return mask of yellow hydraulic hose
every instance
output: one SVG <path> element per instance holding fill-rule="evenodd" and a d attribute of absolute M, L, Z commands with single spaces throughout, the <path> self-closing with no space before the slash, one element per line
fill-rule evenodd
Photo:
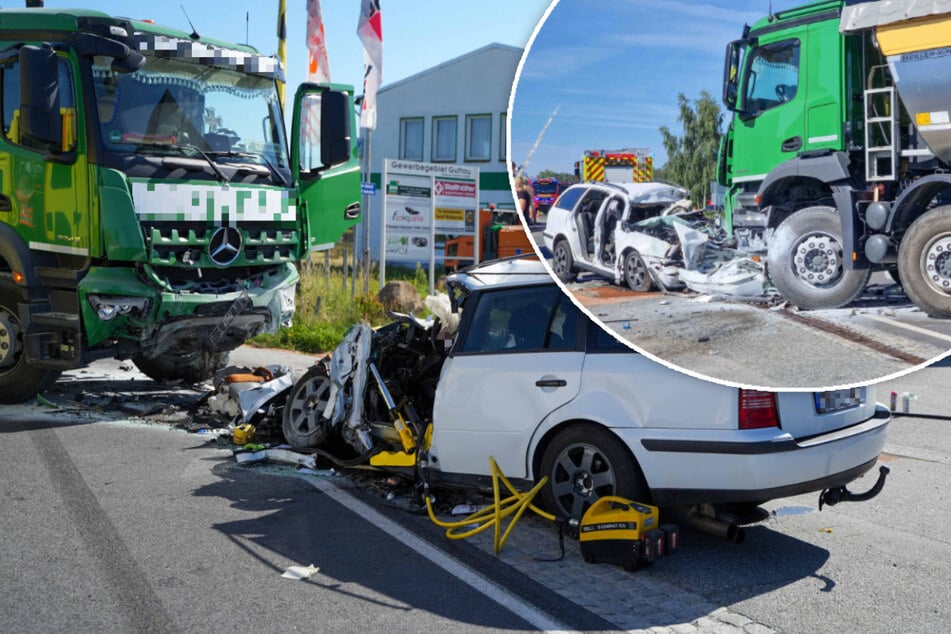
<path fill-rule="evenodd" d="M 428 493 L 424 495 L 428 513 L 431 520 L 436 525 L 446 529 L 446 537 L 450 539 L 464 539 L 483 531 L 490 527 L 494 527 L 494 552 L 498 554 L 517 522 L 527 509 L 548 520 L 555 521 L 555 516 L 540 509 L 532 504 L 532 500 L 548 481 L 547 476 L 542 478 L 533 488 L 524 493 L 519 492 L 503 474 L 492 456 L 489 459 L 491 469 L 494 501 L 492 505 L 470 515 L 459 521 L 447 522 L 437 519 Z M 500 500 L 500 491 L 499 480 L 511 492 L 510 496 Z M 502 519 L 514 514 L 514 516 L 502 534 L 501 529 Z"/>

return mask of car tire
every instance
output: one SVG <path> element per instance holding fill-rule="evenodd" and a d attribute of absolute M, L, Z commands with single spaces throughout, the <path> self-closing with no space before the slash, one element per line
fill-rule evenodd
<path fill-rule="evenodd" d="M 844 270 L 843 263 L 841 224 L 835 209 L 825 206 L 817 206 L 799 210 L 787 218 L 778 226 L 768 247 L 767 270 L 770 280 L 783 297 L 800 308 L 808 310 L 841 307 L 847 305 L 860 295 L 867 285 L 870 274 L 870 269 Z"/>
<path fill-rule="evenodd" d="M 625 283 L 632 291 L 639 292 L 646 292 L 650 290 L 652 286 L 652 280 L 647 267 L 642 258 L 636 250 L 631 250 L 625 255 L 623 263 L 623 275 Z"/>
<path fill-rule="evenodd" d="M 916 306 L 932 317 L 951 317 L 951 243 L 951 206 L 946 205 L 930 210 L 913 222 L 903 237 L 899 247 L 898 266 L 903 289 Z"/>
<path fill-rule="evenodd" d="M 645 478 L 632 455 L 611 432 L 597 425 L 585 423 L 572 425 L 557 434 L 547 446 L 541 459 L 538 477 L 548 476 L 549 481 L 540 493 L 542 505 L 556 516 L 563 518 L 580 519 L 584 513 L 598 498 L 609 494 L 649 504 L 652 499 Z"/>
<path fill-rule="evenodd" d="M 563 282 L 570 282 L 574 280 L 576 275 L 573 258 L 570 246 L 567 240 L 561 238 L 554 246 L 552 253 L 552 269 L 556 277 Z"/>
<path fill-rule="evenodd" d="M 23 334 L 17 311 L 17 300 L 14 292 L 0 290 L 0 403 L 5 404 L 19 403 L 31 399 L 51 386 L 60 375 L 60 371 L 38 368 L 28 364 L 23 347 Z"/>
<path fill-rule="evenodd" d="M 153 357 L 136 356 L 131 359 L 138 369 L 152 379 L 158 381 L 173 381 L 180 380 L 187 384 L 194 384 L 209 380 L 213 377 L 216 371 L 226 367 L 231 351 L 219 352 L 199 350 L 180 353 L 176 352 L 166 352 Z"/>
<path fill-rule="evenodd" d="M 316 447 L 324 443 L 327 437 L 327 421 L 322 415 L 326 408 L 330 396 L 332 383 L 326 367 L 321 363 L 312 367 L 294 384 L 284 407 L 282 429 L 286 442 L 294 448 L 302 449 Z"/>

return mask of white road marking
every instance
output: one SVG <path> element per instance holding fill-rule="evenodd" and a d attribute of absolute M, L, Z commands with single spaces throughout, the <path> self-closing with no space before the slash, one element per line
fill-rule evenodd
<path fill-rule="evenodd" d="M 304 479 L 334 500 L 385 532 L 447 572 L 539 629 L 548 632 L 569 632 L 569 628 L 529 604 L 514 596 L 489 579 L 465 566 L 413 534 L 341 488 L 324 479 L 310 479 Z"/>
<path fill-rule="evenodd" d="M 937 339 L 944 341 L 951 342 L 951 336 L 947 335 L 909 324 L 890 319 L 886 317 L 868 314 L 862 316 L 864 316 L 876 321 L 877 321 L 915 332 Z"/>

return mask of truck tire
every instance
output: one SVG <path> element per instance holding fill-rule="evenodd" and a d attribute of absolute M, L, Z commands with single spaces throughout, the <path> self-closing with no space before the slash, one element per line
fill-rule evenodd
<path fill-rule="evenodd" d="M 171 381 L 180 380 L 187 384 L 201 383 L 212 378 L 217 370 L 224 368 L 227 364 L 230 352 L 215 352 L 200 350 L 199 351 L 180 353 L 168 352 L 149 358 L 141 355 L 133 357 L 132 361 L 144 374 L 156 381 Z"/>
<path fill-rule="evenodd" d="M 951 317 L 951 206 L 941 206 L 927 212 L 913 222 L 903 237 L 899 248 L 898 267 L 905 292 L 914 303 L 931 317 Z"/>
<path fill-rule="evenodd" d="M 0 289 L 0 403 L 5 404 L 19 403 L 31 399 L 44 391 L 54 383 L 59 375 L 60 371 L 37 368 L 28 364 L 23 349 L 23 334 L 16 308 L 17 302 L 15 294 Z"/>
<path fill-rule="evenodd" d="M 536 477 L 548 476 L 549 482 L 540 492 L 541 501 L 544 507 L 556 516 L 579 519 L 591 504 L 602 496 L 613 495 L 644 503 L 651 503 L 652 496 L 640 468 L 630 453 L 611 432 L 600 426 L 588 423 L 572 424 L 556 435 L 545 450 L 540 463 L 540 469 Z"/>
<path fill-rule="evenodd" d="M 767 272 L 771 281 L 784 298 L 799 307 L 806 310 L 843 307 L 860 295 L 867 285 L 870 274 L 868 269 L 844 270 L 843 265 L 841 226 L 836 210 L 826 206 L 816 206 L 797 211 L 782 222 L 776 230 L 768 247 L 767 262 Z"/>
<path fill-rule="evenodd" d="M 561 239 L 553 246 L 552 269 L 556 277 L 563 282 L 572 282 L 576 277 L 576 273 L 571 248 L 567 240 Z"/>

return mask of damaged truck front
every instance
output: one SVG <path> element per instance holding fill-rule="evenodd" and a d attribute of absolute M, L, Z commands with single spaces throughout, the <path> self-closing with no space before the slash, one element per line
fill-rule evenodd
<path fill-rule="evenodd" d="M 359 218 L 359 170 L 351 131 L 355 129 L 351 87 L 302 84 L 295 98 L 290 153 L 275 82 L 284 80 L 279 62 L 248 47 L 190 35 L 144 22 L 112 18 L 96 11 L 0 10 L 0 81 L 3 90 L 0 164 L 0 402 L 25 401 L 52 383 L 62 370 L 78 367 L 98 356 L 130 358 L 151 378 L 196 381 L 208 378 L 244 340 L 290 322 L 293 313 L 298 262 L 312 250 L 328 248 Z"/>

